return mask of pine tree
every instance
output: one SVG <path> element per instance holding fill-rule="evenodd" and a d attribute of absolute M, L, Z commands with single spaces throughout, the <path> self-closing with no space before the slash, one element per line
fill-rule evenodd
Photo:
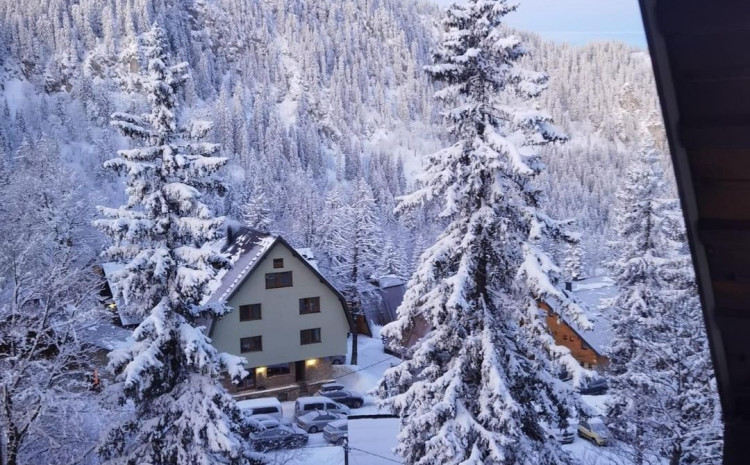
<path fill-rule="evenodd" d="M 243 222 L 249 227 L 264 233 L 268 233 L 273 222 L 272 211 L 270 207 L 268 198 L 261 185 L 256 187 L 244 203 L 242 210 L 243 218 Z"/>
<path fill-rule="evenodd" d="M 565 279 L 569 281 L 576 281 L 584 279 L 586 277 L 582 261 L 582 250 L 580 242 L 580 238 L 566 243 L 565 245 L 564 274 Z"/>
<path fill-rule="evenodd" d="M 617 257 L 608 264 L 615 276 L 620 293 L 611 303 L 614 335 L 610 350 L 611 386 L 612 398 L 608 406 L 608 422 L 618 436 L 632 447 L 633 460 L 636 464 L 649 463 L 653 457 L 666 457 L 671 465 L 686 463 L 716 463 L 721 457 L 721 429 L 718 399 L 691 261 L 687 251 L 682 217 L 677 201 L 664 198 L 665 190 L 662 173 L 654 147 L 650 146 L 644 149 L 628 172 L 624 184 L 618 193 L 619 210 L 616 225 L 617 239 L 612 245 Z"/>
<path fill-rule="evenodd" d="M 572 459 L 553 441 L 548 441 L 539 420 L 562 426 L 581 404 L 571 388 L 555 378 L 552 357 L 563 357 L 572 369 L 576 365 L 565 351 L 555 346 L 537 306 L 538 301 L 547 302 L 565 317 L 589 327 L 581 309 L 558 288 L 559 270 L 539 245 L 543 239 L 569 238 L 560 224 L 538 210 L 538 193 L 530 183 L 542 168 L 534 149 L 541 145 L 563 140 L 545 113 L 524 108 L 523 101 L 538 95 L 545 88 L 546 76 L 521 69 L 515 63 L 527 52 L 516 36 L 505 36 L 500 28 L 501 19 L 516 8 L 502 0 L 469 0 L 465 5 L 454 5 L 448 8 L 443 41 L 427 71 L 434 81 L 445 84 L 435 97 L 450 105 L 444 115 L 455 144 L 429 156 L 421 189 L 400 199 L 399 212 L 417 209 L 434 199 L 441 199 L 444 207 L 440 215 L 448 224 L 435 243 L 424 252 L 398 312 L 399 319 L 383 328 L 383 336 L 401 342 L 420 318 L 432 328 L 413 348 L 412 357 L 386 372 L 376 391 L 384 404 L 402 418 L 397 452 L 407 464 L 567 464 Z"/>
<path fill-rule="evenodd" d="M 218 190 L 221 185 L 216 173 L 227 161 L 214 155 L 220 150 L 219 145 L 200 141 L 210 129 L 210 124 L 195 121 L 186 128 L 178 128 L 179 109 L 176 92 L 188 77 L 185 63 L 170 66 L 163 29 L 155 26 L 144 35 L 144 51 L 148 61 L 147 72 L 141 76 L 141 84 L 148 97 L 150 113 L 142 115 L 115 113 L 111 123 L 125 135 L 144 144 L 139 148 L 118 151 L 118 156 L 104 165 L 126 175 L 127 204 L 117 209 L 100 208 L 106 219 L 97 220 L 96 225 L 115 241 L 104 253 L 125 264 L 125 270 L 115 277 L 124 305 L 144 319 L 133 334 L 135 342 L 131 347 L 115 350 L 110 355 L 110 367 L 117 375 L 120 403 L 131 402 L 135 405 L 135 417 L 110 429 L 98 451 L 107 464 L 192 464 L 205 463 L 244 464 L 262 462 L 261 457 L 249 449 L 247 435 L 254 427 L 243 416 L 231 397 L 219 383 L 218 378 L 225 372 L 236 379 L 245 374 L 243 359 L 217 353 L 199 325 L 203 320 L 223 316 L 229 309 L 222 306 L 201 306 L 208 284 L 227 262 L 207 244 L 216 237 L 222 218 L 215 218 L 201 200 L 202 194 Z"/>

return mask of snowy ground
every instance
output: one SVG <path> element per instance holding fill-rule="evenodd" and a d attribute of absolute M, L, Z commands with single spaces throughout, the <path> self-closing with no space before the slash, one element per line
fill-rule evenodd
<path fill-rule="evenodd" d="M 352 449 L 349 457 L 351 465 L 383 465 L 401 462 L 390 452 L 396 443 L 396 436 L 398 432 L 398 420 L 386 418 L 380 419 L 356 420 L 357 424 L 350 423 L 350 445 Z M 348 388 L 364 393 L 373 388 L 386 369 L 399 362 L 398 358 L 385 354 L 379 336 L 379 328 L 374 328 L 375 338 L 359 336 L 359 366 L 346 365 L 335 367 L 334 377 Z M 344 448 L 327 443 L 323 438 L 322 433 L 311 434 L 307 447 L 270 453 L 275 465 L 315 465 L 319 464 L 336 465 L 344 463 Z M 564 445 L 563 448 L 579 459 L 582 465 L 630 465 L 630 462 L 620 457 L 621 451 L 616 447 L 599 447 L 577 436 L 572 444 Z M 576 284 L 574 291 L 589 308 L 593 316 L 601 318 L 597 307 L 601 298 L 606 298 L 612 296 L 612 282 L 607 278 L 593 278 Z M 366 403 L 362 408 L 353 410 L 351 415 L 367 415 L 388 413 L 379 411 L 371 396 L 366 396 Z M 601 413 L 608 396 L 584 396 L 584 400 Z M 291 420 L 294 408 L 294 402 L 284 402 L 283 407 L 285 417 Z"/>

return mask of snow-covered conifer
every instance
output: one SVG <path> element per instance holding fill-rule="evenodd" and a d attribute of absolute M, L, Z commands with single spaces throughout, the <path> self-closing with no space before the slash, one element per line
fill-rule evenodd
<path fill-rule="evenodd" d="M 543 92 L 547 76 L 522 69 L 516 63 L 527 52 L 518 37 L 502 32 L 501 19 L 516 8 L 505 0 L 470 0 L 464 5 L 452 5 L 446 13 L 444 39 L 427 71 L 434 80 L 445 85 L 435 96 L 449 106 L 444 115 L 456 143 L 430 156 L 420 189 L 400 199 L 399 212 L 420 208 L 434 199 L 442 201 L 441 217 L 448 224 L 435 243 L 422 254 L 419 267 L 411 279 L 396 321 L 382 329 L 385 337 L 402 342 L 420 318 L 432 328 L 410 352 L 412 357 L 386 372 L 376 391 L 384 404 L 402 418 L 397 451 L 407 464 L 568 464 L 571 460 L 555 441 L 548 441 L 539 419 L 563 426 L 581 404 L 571 388 L 556 378 L 553 358 L 564 359 L 571 369 L 577 366 L 567 350 L 555 346 L 536 302 L 546 301 L 560 314 L 586 327 L 590 325 L 579 306 L 558 288 L 560 271 L 540 245 L 543 239 L 570 238 L 561 224 L 540 212 L 537 192 L 531 182 L 542 169 L 536 151 L 539 146 L 565 139 L 551 124 L 551 117 L 523 102 Z M 574 371 L 578 381 L 583 371 Z"/>
<path fill-rule="evenodd" d="M 721 430 L 718 397 L 690 258 L 687 253 L 683 220 L 677 201 L 665 197 L 663 176 L 654 147 L 648 145 L 628 171 L 623 185 L 618 193 L 617 237 L 612 246 L 616 256 L 609 264 L 621 293 L 609 303 L 614 335 L 609 348 L 612 398 L 608 406 L 609 423 L 618 436 L 630 446 L 635 464 L 647 463 L 655 457 L 666 457 L 672 465 L 687 463 L 716 463 L 721 457 Z"/>
<path fill-rule="evenodd" d="M 582 250 L 579 238 L 566 243 L 564 248 L 565 252 L 564 263 L 564 276 L 567 281 L 576 281 L 584 279 L 586 278 L 583 263 Z"/>
<path fill-rule="evenodd" d="M 269 201 L 265 192 L 262 188 L 256 188 L 245 202 L 242 209 L 243 221 L 247 226 L 262 232 L 269 232 L 271 225 L 273 224 L 272 211 L 269 205 Z"/>
<path fill-rule="evenodd" d="M 185 64 L 170 65 L 163 29 L 155 26 L 144 35 L 143 43 L 148 65 L 140 80 L 150 105 L 150 112 L 142 115 L 119 113 L 113 115 L 112 124 L 124 134 L 141 143 L 137 148 L 118 151 L 118 157 L 106 162 L 106 166 L 126 175 L 127 204 L 119 208 L 100 208 L 106 219 L 97 220 L 96 226 L 109 235 L 114 242 L 104 254 L 125 264 L 124 270 L 113 277 L 121 294 L 120 301 L 144 320 L 133 333 L 134 345 L 110 353 L 110 367 L 117 375 L 116 389 L 122 402 L 132 402 L 135 407 L 134 419 L 115 426 L 105 435 L 99 451 L 105 463 L 118 464 L 151 463 L 156 464 L 244 464 L 262 462 L 261 457 L 250 449 L 246 435 L 252 428 L 218 380 L 226 372 L 235 379 L 245 374 L 243 359 L 217 353 L 200 326 L 206 319 L 223 316 L 229 310 L 222 306 L 201 306 L 208 284 L 227 261 L 207 244 L 216 237 L 222 218 L 215 218 L 201 200 L 202 195 L 220 188 L 221 183 L 216 174 L 227 160 L 216 155 L 219 145 L 200 141 L 211 128 L 207 122 L 192 122 L 185 127 L 180 127 L 177 91 L 187 78 Z"/>

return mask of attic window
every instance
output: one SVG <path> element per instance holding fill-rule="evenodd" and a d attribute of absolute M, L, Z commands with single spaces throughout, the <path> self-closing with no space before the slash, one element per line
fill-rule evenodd
<path fill-rule="evenodd" d="M 267 272 L 265 276 L 266 280 L 266 289 L 280 288 L 285 287 L 292 287 L 292 274 L 291 270 L 286 272 L 268 273 Z"/>
<path fill-rule="evenodd" d="M 283 268 L 284 266 L 284 262 L 283 258 L 277 258 L 273 259 L 273 268 L 276 269 Z"/>
<path fill-rule="evenodd" d="M 320 297 L 310 297 L 306 298 L 299 299 L 299 313 L 301 314 L 320 313 Z"/>

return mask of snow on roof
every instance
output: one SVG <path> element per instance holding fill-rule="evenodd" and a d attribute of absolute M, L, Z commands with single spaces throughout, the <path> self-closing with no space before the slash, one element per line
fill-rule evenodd
<path fill-rule="evenodd" d="M 402 277 L 394 275 L 387 275 L 378 278 L 379 287 L 382 289 L 398 286 L 402 286 L 406 284 L 406 281 Z"/>
<path fill-rule="evenodd" d="M 315 258 L 312 249 L 308 248 L 295 248 L 296 251 L 314 268 L 319 271 L 317 260 Z"/>
<path fill-rule="evenodd" d="M 594 277 L 573 283 L 573 293 L 578 300 L 582 303 L 587 315 L 588 319 L 593 323 L 594 327 L 592 331 L 586 331 L 574 324 L 570 325 L 597 353 L 604 354 L 613 335 L 611 323 L 602 312 L 599 308 L 602 300 L 614 297 L 617 293 L 617 289 L 610 277 Z"/>
<path fill-rule="evenodd" d="M 84 326 L 77 334 L 85 342 L 105 350 L 109 351 L 131 345 L 134 341 L 132 338 L 132 331 L 126 329 L 106 322 L 96 321 Z"/>
<path fill-rule="evenodd" d="M 121 305 L 121 303 L 116 297 L 119 293 L 116 284 L 112 278 L 113 275 L 125 269 L 126 265 L 121 263 L 111 262 L 101 264 L 101 266 L 111 291 L 113 295 L 113 299 L 116 305 L 117 310 L 122 326 L 128 326 L 140 324 L 142 320 L 139 316 L 133 313 L 127 312 L 126 306 Z"/>
<path fill-rule="evenodd" d="M 233 265 L 231 269 L 218 275 L 214 282 L 214 290 L 205 302 L 208 303 L 225 302 L 255 267 L 261 258 L 278 237 L 247 228 L 243 228 L 236 234 L 236 238 L 225 251 Z"/>

